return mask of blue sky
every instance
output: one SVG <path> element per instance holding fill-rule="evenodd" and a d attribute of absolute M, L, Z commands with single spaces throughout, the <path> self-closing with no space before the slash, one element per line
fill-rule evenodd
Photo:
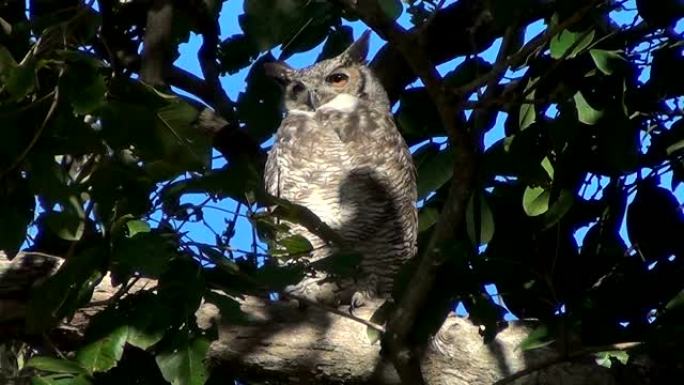
<path fill-rule="evenodd" d="M 220 233 L 225 226 L 225 220 L 233 216 L 219 210 L 208 209 L 204 216 L 207 223 L 185 223 L 183 228 L 194 239 L 201 242 L 213 243 L 214 234 L 207 229 L 207 225 Z M 222 39 L 242 32 L 236 18 L 242 13 L 243 0 L 231 0 L 223 3 L 223 7 L 220 17 L 221 35 Z M 202 77 L 196 55 L 201 40 L 200 36 L 193 35 L 189 41 L 180 47 L 181 54 L 176 64 Z M 250 250 L 253 245 L 252 229 L 247 219 L 243 217 L 238 220 L 236 236 L 233 240 L 233 247 L 242 250 Z M 607 185 L 609 179 L 605 176 L 588 174 L 586 178 L 586 184 L 580 193 L 584 199 L 600 199 L 603 187 Z M 236 100 L 240 92 L 244 90 L 245 80 L 249 67 L 235 74 L 222 77 L 221 81 L 224 88 L 231 99 Z M 638 19 L 634 0 L 626 2 L 624 9 L 614 11 L 611 16 L 615 22 L 622 25 L 629 24 Z M 321 45 L 308 52 L 293 55 L 287 61 L 293 68 L 311 65 L 320 52 L 323 45 Z M 485 134 L 485 145 L 489 146 L 504 137 L 503 124 L 506 118 L 506 113 L 499 113 L 495 127 Z M 528 26 L 525 37 L 526 42 L 541 32 L 546 27 L 542 19 Z M 500 38 L 479 56 L 490 62 L 495 58 L 501 43 Z M 385 42 L 374 33 L 371 35 L 369 60 Z M 449 71 L 465 59 L 460 57 L 438 66 L 438 70 L 443 74 Z M 356 37 L 368 28 L 360 22 L 345 23 L 353 28 Z M 235 210 L 235 202 L 225 200 L 216 205 L 223 210 Z M 591 224 L 577 230 L 575 237 L 580 245 Z M 404 12 L 397 21 L 406 28 L 411 27 L 408 14 Z M 661 176 L 661 184 L 669 189 L 672 173 L 666 173 Z M 508 72 L 506 75 L 510 80 L 524 75 L 526 67 L 514 72 Z M 680 185 L 675 192 L 680 201 L 684 201 L 684 185 Z M 620 232 L 627 244 L 631 246 L 624 222 Z M 647 149 L 650 140 L 648 134 L 642 134 L 642 146 Z M 649 73 L 647 66 L 640 75 L 640 81 L 648 81 Z M 188 196 L 185 201 L 196 203 L 204 197 Z M 556 111 L 553 105 L 545 113 L 551 117 L 555 115 Z M 486 288 L 491 294 L 496 295 L 495 285 L 490 285 Z M 627 183 L 633 182 L 638 176 L 634 174 L 627 177 Z M 218 167 L 224 164 L 222 159 L 218 159 L 213 166 Z M 684 27 L 684 23 L 680 23 L 676 29 L 680 34 Z M 277 58 L 280 51 L 277 47 L 271 52 Z M 420 86 L 420 81 L 416 81 L 409 87 Z M 445 3 L 449 4 L 456 1 L 452 0 Z M 650 170 L 641 170 L 645 174 Z"/>

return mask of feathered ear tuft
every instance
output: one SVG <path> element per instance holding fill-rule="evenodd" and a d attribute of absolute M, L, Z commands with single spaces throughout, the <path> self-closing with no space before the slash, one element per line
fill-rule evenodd
<path fill-rule="evenodd" d="M 263 66 L 266 75 L 273 78 L 281 84 L 285 84 L 291 81 L 294 74 L 295 70 L 290 67 L 284 62 L 272 62 L 268 63 L 264 63 Z"/>
<path fill-rule="evenodd" d="M 352 45 L 345 50 L 343 54 L 349 62 L 358 63 L 364 63 L 368 54 L 369 46 L 370 30 L 366 30 Z"/>

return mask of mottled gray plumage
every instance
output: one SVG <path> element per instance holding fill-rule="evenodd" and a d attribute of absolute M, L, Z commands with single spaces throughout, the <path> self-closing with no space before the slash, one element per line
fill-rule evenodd
<path fill-rule="evenodd" d="M 364 297 L 387 297 L 391 291 L 393 280 L 401 264 L 415 254 L 417 229 L 415 169 L 407 146 L 394 124 L 387 95 L 379 82 L 364 63 L 368 44 L 368 33 L 340 55 L 300 70 L 295 70 L 282 63 L 269 63 L 265 71 L 281 81 L 284 87 L 284 102 L 286 114 L 278 130 L 275 143 L 269 153 L 265 171 L 265 185 L 269 193 L 309 208 L 324 222 L 339 233 L 362 257 L 360 273 L 356 280 L 328 277 L 323 272 L 313 271 L 301 283 L 285 290 L 315 301 L 332 304 L 363 301 Z M 323 241 L 302 227 L 294 224 L 292 231 L 306 237 L 315 248 L 308 260 L 312 262 L 328 256 L 333 252 Z"/>

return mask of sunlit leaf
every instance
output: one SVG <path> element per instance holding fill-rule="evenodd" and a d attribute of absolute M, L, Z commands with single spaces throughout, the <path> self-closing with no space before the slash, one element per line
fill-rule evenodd
<path fill-rule="evenodd" d="M 45 372 L 60 373 L 66 373 L 77 374 L 86 373 L 85 368 L 80 365 L 80 363 L 71 360 L 42 356 L 35 356 L 26 361 L 26 366 L 34 368 Z"/>
<path fill-rule="evenodd" d="M 466 227 L 469 238 L 476 245 L 488 243 L 493 238 L 495 226 L 493 214 L 488 204 L 484 195 L 474 193 L 469 200 L 466 209 Z"/>
<path fill-rule="evenodd" d="M 148 233 L 151 229 L 148 223 L 144 221 L 140 220 L 130 220 L 126 222 L 126 226 L 128 230 L 128 237 L 133 237 L 139 233 Z"/>
<path fill-rule="evenodd" d="M 418 166 L 417 187 L 419 200 L 424 198 L 430 193 L 441 187 L 450 180 L 453 173 L 455 154 L 451 148 L 446 149 L 430 155 Z"/>
<path fill-rule="evenodd" d="M 523 207 L 527 216 L 538 216 L 547 212 L 549 208 L 550 192 L 542 187 L 526 187 L 523 197 Z"/>
<path fill-rule="evenodd" d="M 539 326 L 531 332 L 528 335 L 520 344 L 519 347 L 521 350 L 526 351 L 542 348 L 549 345 L 555 341 L 551 337 L 550 332 L 546 326 Z"/>
<path fill-rule="evenodd" d="M 566 29 L 560 32 L 560 33 L 553 37 L 550 43 L 550 50 L 552 58 L 556 59 L 560 59 L 564 57 L 568 58 L 572 58 L 574 57 L 586 49 L 593 41 L 595 34 L 594 30 L 578 32 L 573 32 Z"/>
<path fill-rule="evenodd" d="M 597 110 L 592 107 L 587 101 L 580 91 L 579 91 L 574 95 L 574 99 L 578 115 L 579 121 L 585 124 L 592 125 L 596 124 L 603 115 L 603 111 Z"/>
<path fill-rule="evenodd" d="M 592 58 L 597 68 L 602 72 L 607 75 L 613 74 L 617 66 L 623 65 L 625 64 L 625 60 L 621 54 L 621 51 L 614 51 L 598 49 L 591 49 L 590 52 Z"/>
<path fill-rule="evenodd" d="M 311 251 L 313 248 L 310 242 L 306 238 L 301 235 L 296 234 L 282 239 L 278 240 L 278 243 L 285 248 L 286 251 L 289 256 L 300 256 Z"/>

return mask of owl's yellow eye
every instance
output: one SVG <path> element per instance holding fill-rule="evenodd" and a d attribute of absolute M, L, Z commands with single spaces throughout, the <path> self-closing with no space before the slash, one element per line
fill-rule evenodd
<path fill-rule="evenodd" d="M 334 73 L 325 78 L 326 82 L 334 86 L 335 87 L 345 87 L 348 82 L 349 78 L 346 74 L 340 73 Z"/>

